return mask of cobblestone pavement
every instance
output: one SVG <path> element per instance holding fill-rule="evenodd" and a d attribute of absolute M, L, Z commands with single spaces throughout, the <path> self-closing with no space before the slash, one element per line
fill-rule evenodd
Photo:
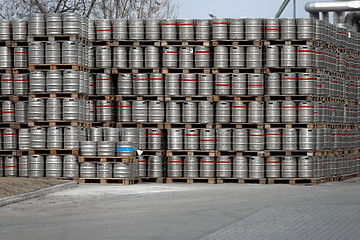
<path fill-rule="evenodd" d="M 82 185 L 76 189 L 51 194 L 44 197 L 10 205 L 0 208 L 0 239 L 13 240 L 23 239 L 32 240 L 52 239 L 50 240 L 130 239 L 159 240 L 178 239 L 195 240 L 266 239 L 307 239 L 359 239 L 360 233 L 360 178 L 345 181 L 308 186 L 233 184 L 144 184 L 124 186 L 96 186 Z"/>

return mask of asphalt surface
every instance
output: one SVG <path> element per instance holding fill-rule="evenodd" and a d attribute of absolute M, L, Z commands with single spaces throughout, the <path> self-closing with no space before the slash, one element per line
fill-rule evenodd
<path fill-rule="evenodd" d="M 218 239 L 346 239 L 359 239 L 360 233 L 360 177 L 342 182 L 328 183 L 311 186 L 230 184 L 215 185 L 201 184 L 146 184 L 122 186 L 98 186 L 82 185 L 75 189 L 50 194 L 43 197 L 9 205 L 0 208 L 0 239 L 13 240 L 23 239 L 30 240 L 58 240 L 145 239 L 163 240 L 174 239 Z"/>

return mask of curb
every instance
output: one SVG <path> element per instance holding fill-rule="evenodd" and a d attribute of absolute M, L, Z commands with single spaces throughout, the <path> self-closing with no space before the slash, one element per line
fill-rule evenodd
<path fill-rule="evenodd" d="M 71 181 L 73 182 L 53 186 L 48 188 L 41 189 L 34 192 L 27 193 L 13 196 L 11 196 L 0 199 L 0 207 L 10 204 L 15 203 L 26 200 L 43 196 L 52 193 L 68 189 L 76 188 L 78 185 L 76 181 Z"/>

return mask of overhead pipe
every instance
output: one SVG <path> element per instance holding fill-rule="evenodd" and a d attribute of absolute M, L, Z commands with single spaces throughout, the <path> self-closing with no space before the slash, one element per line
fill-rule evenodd
<path fill-rule="evenodd" d="M 335 12 L 354 11 L 360 11 L 360 1 L 337 1 L 335 2 L 311 2 L 306 4 L 305 6 L 305 10 L 310 13 L 327 12 Z"/>
<path fill-rule="evenodd" d="M 360 31 L 360 23 L 359 25 L 360 17 L 360 11 L 355 11 L 357 12 L 351 12 L 346 15 L 345 20 L 346 25 L 352 26 L 356 27 L 356 30 L 359 31 Z"/>

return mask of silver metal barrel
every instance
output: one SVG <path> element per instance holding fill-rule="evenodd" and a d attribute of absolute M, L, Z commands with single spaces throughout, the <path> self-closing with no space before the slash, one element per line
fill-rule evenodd
<path fill-rule="evenodd" d="M 231 157 L 227 156 L 218 156 L 216 162 L 216 177 L 221 178 L 231 178 L 232 176 L 232 161 Z"/>
<path fill-rule="evenodd" d="M 138 156 L 139 167 L 138 171 L 139 169 L 139 177 L 146 177 L 147 175 L 147 160 L 146 158 L 142 156 Z"/>
<path fill-rule="evenodd" d="M 148 95 L 149 93 L 149 79 L 147 74 L 134 74 L 133 77 L 133 94 L 138 95 Z"/>
<path fill-rule="evenodd" d="M 97 178 L 112 178 L 113 174 L 113 165 L 110 163 L 97 163 Z"/>
<path fill-rule="evenodd" d="M 184 163 L 182 157 L 176 156 L 169 156 L 171 157 L 167 157 L 167 177 L 172 177 L 174 178 L 183 176 L 183 167 Z"/>
<path fill-rule="evenodd" d="M 196 95 L 197 91 L 197 78 L 196 74 L 181 74 L 181 95 L 185 96 L 189 96 Z"/>
<path fill-rule="evenodd" d="M 255 96 L 260 96 L 264 95 L 264 78 L 263 74 L 248 74 L 248 83 L 247 87 L 248 95 Z"/>
<path fill-rule="evenodd" d="M 88 100 L 87 102 L 86 100 L 85 107 L 86 111 L 85 116 L 85 120 L 90 122 L 94 122 L 96 118 L 95 102 L 90 100 Z"/>
<path fill-rule="evenodd" d="M 280 30 L 281 32 L 280 25 L 280 20 L 277 18 L 269 18 L 264 20 L 264 29 L 263 27 L 264 35 L 264 39 L 269 40 L 276 40 L 280 39 Z"/>
<path fill-rule="evenodd" d="M 12 23 L 12 40 L 15 41 L 27 41 L 28 23 L 28 21 L 24 20 L 12 20 L 11 25 Z"/>
<path fill-rule="evenodd" d="M 258 179 L 264 178 L 265 175 L 264 170 L 264 158 L 262 157 L 250 157 L 249 160 L 249 178 Z"/>
<path fill-rule="evenodd" d="M 154 46 L 148 46 L 146 47 L 145 48 L 145 68 L 160 68 L 160 55 L 159 48 Z"/>
<path fill-rule="evenodd" d="M 221 18 L 217 19 L 213 19 L 212 22 L 212 39 L 215 40 L 227 40 L 228 38 L 228 30 L 229 20 L 226 18 Z"/>
<path fill-rule="evenodd" d="M 180 123 L 181 121 L 181 103 L 179 102 L 166 102 L 166 122 L 169 123 Z"/>
<path fill-rule="evenodd" d="M 151 150 L 162 150 L 164 145 L 164 139 L 163 134 L 164 136 L 163 130 L 159 129 L 149 129 L 147 134 L 148 136 L 148 149 Z"/>
<path fill-rule="evenodd" d="M 45 62 L 45 57 L 44 59 L 45 54 L 44 43 L 40 42 L 30 42 L 28 45 L 28 56 L 29 58 L 28 63 L 31 64 L 44 64 Z M 1 47 L 0 50 L 0 55 L 4 55 L 3 52 L 6 53 L 5 50 L 8 50 L 3 47 Z"/>
<path fill-rule="evenodd" d="M 116 178 L 132 178 L 133 176 L 133 164 L 129 163 L 115 163 L 113 167 L 113 177 Z"/>
<path fill-rule="evenodd" d="M 234 40 L 244 40 L 245 36 L 245 19 L 243 18 L 233 18 L 229 19 L 229 39 Z"/>
<path fill-rule="evenodd" d="M 140 40 L 145 39 L 144 22 L 144 20 L 142 19 L 130 19 L 128 20 L 129 32 L 129 39 L 132 40 Z"/>
<path fill-rule="evenodd" d="M 45 80 L 45 73 L 40 71 L 31 71 L 29 76 L 30 88 L 30 92 L 45 92 L 46 87 Z"/>
<path fill-rule="evenodd" d="M 47 137 L 46 135 L 47 143 L 47 148 L 50 149 L 62 149 L 63 147 L 63 131 L 61 127 L 48 127 L 47 130 Z"/>
<path fill-rule="evenodd" d="M 313 157 L 309 157 L 303 156 L 298 158 L 298 177 L 303 178 L 309 178 L 313 177 L 313 172 L 314 168 Z"/>
<path fill-rule="evenodd" d="M 256 18 L 246 18 L 245 21 L 245 40 L 261 40 L 262 38 L 263 20 L 264 19 Z"/>
<path fill-rule="evenodd" d="M 17 68 L 27 68 L 28 66 L 28 48 L 24 47 L 15 47 L 14 50 L 14 67 Z"/>
<path fill-rule="evenodd" d="M 145 19 L 145 31 L 146 39 L 149 40 L 160 40 L 161 38 L 160 21 L 160 19 Z"/>
<path fill-rule="evenodd" d="M 213 129 L 200 129 L 200 150 L 215 150 L 215 145 L 216 141 L 215 134 L 215 130 Z"/>
<path fill-rule="evenodd" d="M 281 90 L 283 95 L 296 95 L 297 93 L 297 78 L 296 73 L 283 73 L 281 76 Z"/>
<path fill-rule="evenodd" d="M 113 87 L 112 86 L 112 81 L 111 76 L 112 75 L 108 74 L 98 73 L 100 74 L 96 74 L 96 94 L 99 95 L 110 95 L 112 92 Z"/>
<path fill-rule="evenodd" d="M 280 108 L 280 102 L 276 101 L 267 101 L 266 103 L 265 120 L 268 123 L 279 123 L 281 119 Z"/>
<path fill-rule="evenodd" d="M 119 142 L 120 138 L 120 133 L 118 128 L 106 127 L 103 128 L 104 136 L 104 141 Z"/>
<path fill-rule="evenodd" d="M 57 98 L 48 98 L 46 101 L 46 120 L 51 121 L 55 121 L 55 120 L 59 121 L 62 120 L 62 115 L 61 100 Z"/>
<path fill-rule="evenodd" d="M 63 99 L 63 103 L 62 110 L 63 120 L 78 120 L 79 118 L 79 99 L 73 98 L 65 98 Z"/>
<path fill-rule="evenodd" d="M 201 123 L 213 123 L 214 121 L 214 103 L 210 102 L 206 102 L 204 101 L 198 103 L 198 122 Z M 195 116 L 196 112 L 194 115 Z"/>
<path fill-rule="evenodd" d="M 253 101 L 255 102 L 249 102 L 248 107 L 249 108 L 248 113 L 248 122 L 251 123 L 263 123 L 264 121 L 264 102 L 257 102 Z"/>
<path fill-rule="evenodd" d="M 62 158 L 61 156 L 51 155 L 47 155 L 45 161 L 45 176 L 48 177 L 62 177 L 63 170 L 62 167 L 63 167 Z"/>
<path fill-rule="evenodd" d="M 49 92 L 61 92 L 62 90 L 62 75 L 60 71 L 55 70 L 51 70 L 46 72 L 46 91 Z"/>
<path fill-rule="evenodd" d="M 198 150 L 199 148 L 199 135 L 200 137 L 199 130 L 197 129 L 185 129 L 184 132 L 184 149 L 187 150 Z"/>
<path fill-rule="evenodd" d="M 144 66 L 144 57 L 143 48 L 141 47 L 135 47 L 135 46 L 129 48 L 129 68 L 143 68 Z"/>
<path fill-rule="evenodd" d="M 279 157 L 267 157 L 266 160 L 266 177 L 275 178 L 279 178 L 281 175 L 281 161 Z"/>
<path fill-rule="evenodd" d="M 280 65 L 282 67 L 295 67 L 296 65 L 296 47 L 291 45 L 285 45 L 281 47 L 281 53 L 280 60 L 281 58 Z"/>
<path fill-rule="evenodd" d="M 211 67 L 211 52 L 209 47 L 200 46 L 196 46 L 195 49 L 194 60 L 195 58 L 195 67 L 198 68 L 207 68 Z"/>
<path fill-rule="evenodd" d="M 113 59 L 112 66 L 115 68 L 127 68 L 128 66 L 127 58 L 128 58 L 127 48 L 122 46 L 115 46 L 113 49 Z"/>
<path fill-rule="evenodd" d="M 231 81 L 231 91 L 232 95 L 242 96 L 247 94 L 247 80 L 246 74 L 232 74 Z"/>
<path fill-rule="evenodd" d="M 139 128 L 140 129 L 134 129 L 137 131 L 138 141 L 138 146 L 135 146 L 139 149 L 142 150 L 147 148 L 147 129 L 143 129 Z"/>
<path fill-rule="evenodd" d="M 11 74 L 2 74 L 1 79 L 1 94 L 4 95 L 10 95 L 14 94 L 14 85 L 13 78 Z"/>
<path fill-rule="evenodd" d="M 148 120 L 148 103 L 145 101 L 133 101 L 132 112 L 132 121 L 135 122 L 147 122 Z"/>
<path fill-rule="evenodd" d="M 20 162 L 18 163 L 19 167 L 18 169 L 19 171 L 19 177 L 28 177 L 28 156 L 19 156 L 18 161 Z"/>
<path fill-rule="evenodd" d="M 122 95 L 132 95 L 132 75 L 130 74 L 120 74 L 118 75 L 117 86 L 117 94 Z"/>
<path fill-rule="evenodd" d="M 248 46 L 246 49 L 246 68 L 262 68 L 263 64 L 262 53 L 262 47 L 256 46 Z"/>
<path fill-rule="evenodd" d="M 18 139 L 18 149 L 21 150 L 28 150 L 30 147 L 30 129 L 26 128 L 21 128 L 23 129 L 19 129 L 18 134 L 19 132 Z"/>
<path fill-rule="evenodd" d="M 15 74 L 13 75 L 13 79 L 14 95 L 18 96 L 27 95 L 28 95 L 29 89 L 29 78 L 28 74 Z"/>
<path fill-rule="evenodd" d="M 90 136 L 89 140 L 92 141 L 99 142 L 97 141 L 102 141 L 103 139 L 103 129 L 100 127 L 93 127 L 91 128 L 90 129 Z"/>
<path fill-rule="evenodd" d="M 77 156 L 71 155 L 65 155 L 63 158 L 63 177 L 75 177 L 73 178 L 79 177 L 79 164 L 77 161 Z"/>
<path fill-rule="evenodd" d="M 191 178 L 195 178 L 199 177 L 199 161 L 197 157 L 191 156 L 186 156 L 184 159 L 184 165 L 185 163 L 184 170 L 184 177 Z"/>
<path fill-rule="evenodd" d="M 298 141 L 297 130 L 293 128 L 287 128 L 282 130 L 283 137 L 282 142 L 282 149 L 285 150 L 297 150 L 298 148 Z"/>
<path fill-rule="evenodd" d="M 1 58 L 0 67 L 3 68 L 11 68 L 12 64 L 11 51 L 10 47 L 0 47 L 0 60 Z"/>
<path fill-rule="evenodd" d="M 29 35 L 45 35 L 45 14 L 41 13 L 32 13 L 29 17 L 29 21 L 28 19 L 29 25 L 28 24 L 29 31 Z"/>
<path fill-rule="evenodd" d="M 2 116 L 2 122 L 14 122 L 15 120 L 15 109 L 14 102 L 10 101 L 5 101 L 1 103 L 2 112 L 1 110 Z"/>
<path fill-rule="evenodd" d="M 127 19 L 113 19 L 113 24 L 112 28 L 113 32 L 113 39 L 116 40 L 127 40 L 128 38 L 128 28 Z"/>
<path fill-rule="evenodd" d="M 194 28 L 194 20 L 192 19 L 179 19 L 177 24 L 178 26 L 179 41 L 180 40 L 193 40 L 195 39 Z"/>
<path fill-rule="evenodd" d="M 81 18 L 79 14 L 75 13 L 64 13 L 63 16 L 63 34 L 68 35 L 80 35 L 81 33 Z"/>
<path fill-rule="evenodd" d="M 311 150 L 315 149 L 315 133 L 313 129 L 300 129 L 299 132 L 299 150 Z"/>
<path fill-rule="evenodd" d="M 216 129 L 216 149 L 219 151 L 231 151 L 232 149 L 232 129 Z"/>
<path fill-rule="evenodd" d="M 241 156 L 235 156 L 233 159 L 233 178 L 240 178 L 240 179 L 244 178 L 248 178 L 248 172 L 249 174 L 248 167 L 248 161 L 247 157 Z"/>
<path fill-rule="evenodd" d="M 44 99 L 36 98 L 31 98 L 29 99 L 28 112 L 28 120 L 32 121 L 41 120 L 45 120 L 45 103 Z"/>
<path fill-rule="evenodd" d="M 87 37 L 89 41 L 95 41 L 96 39 L 95 24 L 95 20 L 90 20 L 89 18 L 88 22 L 88 26 L 87 33 L 88 31 Z"/>
<path fill-rule="evenodd" d="M 201 157 L 200 162 L 200 177 L 203 178 L 210 178 L 215 177 L 215 158 L 213 157 L 207 156 L 203 156 L 205 157 Z"/>
<path fill-rule="evenodd" d="M 97 121 L 100 122 L 107 122 L 112 121 L 114 120 L 113 107 L 113 103 L 112 101 L 104 100 L 98 100 L 97 102 L 96 100 L 96 105 Z"/>
<path fill-rule="evenodd" d="M 229 66 L 229 47 L 225 46 L 215 46 L 213 52 L 213 64 L 214 68 L 228 68 Z"/>
<path fill-rule="evenodd" d="M 194 48 L 192 47 L 179 47 L 179 68 L 193 68 L 194 66 Z"/>
<path fill-rule="evenodd" d="M 282 18 L 281 20 L 280 18 L 281 34 L 281 39 L 284 40 L 296 40 L 296 19 L 294 18 Z"/>
<path fill-rule="evenodd" d="M 298 122 L 303 123 L 313 123 L 314 121 L 314 102 L 310 101 L 305 102 L 303 101 L 298 103 Z"/>
<path fill-rule="evenodd" d="M 314 75 L 314 73 L 299 73 L 299 77 L 298 80 L 299 82 L 298 87 L 298 91 L 299 95 L 315 94 L 315 88 L 317 80 L 317 79 Z"/>
<path fill-rule="evenodd" d="M 195 22 L 195 32 L 196 40 L 209 40 L 211 36 L 211 30 L 210 23 L 211 25 L 211 20 L 205 19 L 196 19 Z"/>
<path fill-rule="evenodd" d="M 281 122 L 286 123 L 293 123 L 297 122 L 297 107 L 295 102 L 293 101 L 283 101 L 281 105 Z"/>
<path fill-rule="evenodd" d="M 163 47 L 162 52 L 162 67 L 165 68 L 177 68 L 178 66 L 178 51 L 177 47 Z"/>
<path fill-rule="evenodd" d="M 232 103 L 226 102 L 221 101 L 216 103 L 216 116 L 215 121 L 218 123 L 227 123 L 231 122 L 231 104 Z"/>
<path fill-rule="evenodd" d="M 177 38 L 177 20 L 175 19 L 162 19 L 160 25 L 161 23 L 161 39 L 164 40 L 176 40 Z"/>
<path fill-rule="evenodd" d="M 30 147 L 35 149 L 37 148 L 41 149 L 45 149 L 46 147 L 46 128 L 42 127 L 34 127 L 30 128 Z"/>
<path fill-rule="evenodd" d="M 167 134 L 167 148 L 170 150 L 183 150 L 183 130 L 181 129 L 168 129 Z"/>
<path fill-rule="evenodd" d="M 236 101 L 232 103 L 232 122 L 237 123 L 246 123 L 247 121 L 247 104 L 243 102 Z"/>
<path fill-rule="evenodd" d="M 7 177 L 17 177 L 19 174 L 19 165 L 17 157 L 11 156 L 6 156 L 4 160 L 4 176 Z"/>
<path fill-rule="evenodd" d="M 160 156 L 149 156 L 148 163 L 148 177 L 153 178 L 159 178 L 163 177 L 163 172 L 162 157 Z"/>
<path fill-rule="evenodd" d="M 150 95 L 163 95 L 164 93 L 164 85 L 165 79 L 163 74 L 159 73 L 151 73 L 149 77 L 149 91 Z"/>
<path fill-rule="evenodd" d="M 28 102 L 26 101 L 15 102 L 15 122 L 18 123 L 27 123 L 28 121 Z"/>
<path fill-rule="evenodd" d="M 230 62 L 229 66 L 232 68 L 243 68 L 246 66 L 245 61 L 245 48 L 242 46 L 234 46 L 230 47 Z"/>
<path fill-rule="evenodd" d="M 187 123 L 196 123 L 197 121 L 197 103 L 193 102 L 185 102 L 183 103 L 182 114 L 182 122 Z"/>
<path fill-rule="evenodd" d="M 80 131 L 79 127 L 65 127 L 64 130 L 64 149 L 79 149 L 79 129 Z"/>
<path fill-rule="evenodd" d="M 297 49 L 297 66 L 300 67 L 311 67 L 315 66 L 315 60 L 314 47 L 303 45 L 305 46 L 298 46 Z"/>
<path fill-rule="evenodd" d="M 132 110 L 132 106 L 131 102 L 127 101 L 118 101 L 117 104 L 117 121 L 120 122 L 131 122 Z"/>
<path fill-rule="evenodd" d="M 284 178 L 293 178 L 297 177 L 297 160 L 295 157 L 287 156 L 285 157 L 283 157 L 281 163 L 281 176 Z"/>
<path fill-rule="evenodd" d="M 249 134 L 249 150 L 252 151 L 260 151 L 265 150 L 265 133 L 263 129 L 250 129 Z"/>
<path fill-rule="evenodd" d="M 231 83 L 230 74 L 216 74 L 215 77 L 215 95 L 230 95 L 231 93 Z"/>
<path fill-rule="evenodd" d="M 165 77 L 165 95 L 172 96 L 176 95 L 180 95 L 180 74 L 166 74 Z"/>
<path fill-rule="evenodd" d="M 314 27 L 315 27 L 314 20 L 316 19 L 310 18 L 300 18 L 298 19 L 297 20 L 297 39 L 302 40 L 313 40 L 315 34 Z"/>
<path fill-rule="evenodd" d="M 67 70 L 63 72 L 63 91 L 66 92 L 78 92 L 79 90 L 79 84 L 80 80 L 79 75 L 79 71 L 71 70 Z"/>
<path fill-rule="evenodd" d="M 110 141 L 100 141 L 98 142 L 97 143 L 97 152 L 98 156 L 115 156 L 115 143 Z"/>
<path fill-rule="evenodd" d="M 98 46 L 100 47 L 96 47 L 96 67 L 99 68 L 110 68 L 111 66 L 111 48 L 107 46 Z"/>
<path fill-rule="evenodd" d="M 233 147 L 233 151 L 247 151 L 248 149 L 248 130 L 246 129 L 233 129 L 233 137 L 232 135 L 233 143 L 232 141 Z"/>
<path fill-rule="evenodd" d="M 95 20 L 96 34 L 96 39 L 99 40 L 110 40 L 112 35 L 112 31 L 111 20 L 109 19 L 97 19 L 99 20 Z"/>
<path fill-rule="evenodd" d="M 45 63 L 48 64 L 60 64 L 61 62 L 61 46 L 59 42 L 46 42 L 45 47 Z"/>
<path fill-rule="evenodd" d="M 281 86 L 280 77 L 279 73 L 268 73 L 266 74 L 265 75 L 265 94 L 268 95 L 280 95 L 281 91 Z"/>
<path fill-rule="evenodd" d="M 95 178 L 96 176 L 96 165 L 95 163 L 83 162 L 85 163 L 80 163 L 80 177 L 83 178 Z"/>
<path fill-rule="evenodd" d="M 275 68 L 280 66 L 280 58 L 279 47 L 274 45 L 270 45 L 265 47 L 265 59 L 264 66 L 270 68 Z"/>
<path fill-rule="evenodd" d="M 281 150 L 282 147 L 281 142 L 282 137 L 281 130 L 279 129 L 267 129 L 266 132 L 266 149 L 269 150 Z"/>
<path fill-rule="evenodd" d="M 44 156 L 38 155 L 29 155 L 28 158 L 28 177 L 35 178 L 39 177 L 40 178 L 45 176 L 45 165 Z"/>
<path fill-rule="evenodd" d="M 149 122 L 156 122 L 161 123 L 159 122 L 164 122 L 165 118 L 165 115 L 164 102 L 158 101 L 150 101 L 149 104 Z"/>
<path fill-rule="evenodd" d="M 65 64 L 78 64 L 78 57 L 80 53 L 81 52 L 78 52 L 78 42 L 66 41 L 62 43 L 62 63 Z M 97 61 L 98 63 L 98 58 Z M 110 61 L 111 63 L 111 60 Z"/>

